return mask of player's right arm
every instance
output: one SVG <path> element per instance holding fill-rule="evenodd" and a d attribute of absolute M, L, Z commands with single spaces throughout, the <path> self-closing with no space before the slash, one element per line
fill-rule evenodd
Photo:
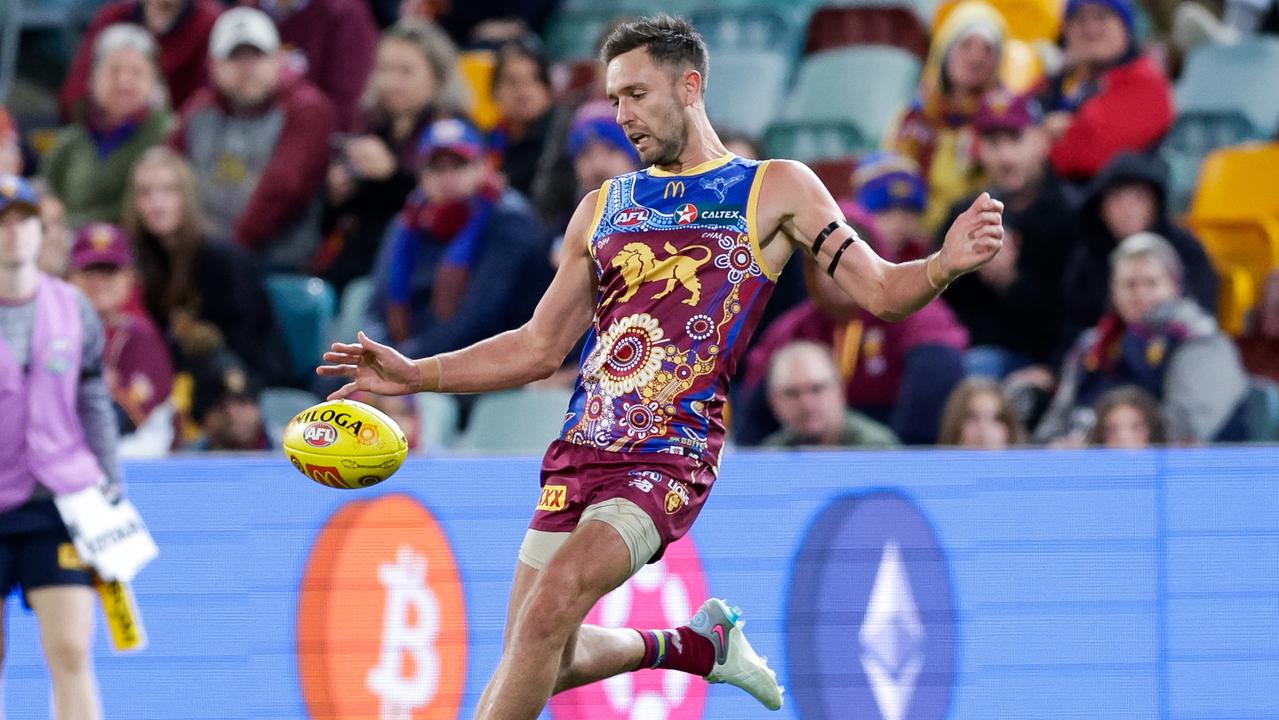
<path fill-rule="evenodd" d="M 588 249 L 589 233 L 593 230 L 598 191 L 592 191 L 581 201 L 566 230 L 560 267 L 528 323 L 456 351 L 412 360 L 390 347 L 371 340 L 361 332 L 354 344 L 337 343 L 322 357 L 328 364 L 317 368 L 318 375 L 352 377 L 351 381 L 330 396 L 330 400 L 346 397 L 359 390 L 386 395 L 401 395 L 424 391 L 451 393 L 478 393 L 514 388 L 553 374 L 591 323 L 595 308 L 596 280 Z"/>

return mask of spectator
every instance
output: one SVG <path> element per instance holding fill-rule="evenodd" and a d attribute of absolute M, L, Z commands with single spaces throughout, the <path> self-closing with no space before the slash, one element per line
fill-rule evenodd
<path fill-rule="evenodd" d="M 409 200 L 377 262 L 374 303 L 377 332 L 393 339 L 406 353 L 431 354 L 457 349 L 526 321 L 549 280 L 549 239 L 520 194 L 502 189 L 486 158 L 482 138 L 474 128 L 461 119 L 445 119 L 433 123 L 423 136 L 419 153 L 420 184 Z"/>
<path fill-rule="evenodd" d="M 283 67 L 278 34 L 269 17 L 259 11 L 241 6 L 221 15 L 211 35 L 212 85 L 197 93 L 184 111 L 180 125 L 170 140 L 173 146 L 189 158 L 197 178 L 204 210 L 211 222 L 211 232 L 216 238 L 231 240 L 252 251 L 268 270 L 296 271 L 306 265 L 318 243 L 322 206 L 319 193 L 327 165 L 334 116 L 332 104 L 315 88 Z"/>
<path fill-rule="evenodd" d="M 104 30 L 118 23 L 129 23 L 143 27 L 150 33 L 158 46 L 159 71 L 168 89 L 171 108 L 180 109 L 191 96 L 208 81 L 208 44 L 210 32 L 223 7 L 217 0 L 118 0 L 102 6 L 95 15 L 79 46 L 59 95 L 60 112 L 65 123 L 82 118 L 89 95 L 95 43 Z"/>
<path fill-rule="evenodd" d="M 568 147 L 577 180 L 578 198 L 583 197 L 591 191 L 601 188 L 604 182 L 614 177 L 638 170 L 642 165 L 638 152 L 627 137 L 625 131 L 616 122 L 611 107 L 604 103 L 588 103 L 581 108 L 569 134 Z"/>
<path fill-rule="evenodd" d="M 37 263 L 43 273 L 56 277 L 65 279 L 69 271 L 70 255 L 72 239 L 70 230 L 68 226 L 65 206 L 52 193 L 44 192 L 40 198 L 39 207 L 43 233 L 43 239 Z"/>
<path fill-rule="evenodd" d="M 749 159 L 761 159 L 762 153 L 756 140 L 746 133 L 729 130 L 719 132 L 721 141 L 727 150 L 737 156 Z"/>
<path fill-rule="evenodd" d="M 1166 168 L 1161 160 L 1131 153 L 1120 156 L 1091 183 L 1077 215 L 1078 238 L 1067 256 L 1062 272 L 1062 332 L 1057 343 L 1060 353 L 1071 346 L 1083 330 L 1096 324 L 1105 309 L 1110 288 L 1110 256 L 1121 239 L 1143 232 L 1157 233 L 1173 245 L 1184 270 L 1184 294 L 1210 313 L 1216 314 L 1219 280 L 1202 246 L 1195 237 L 1174 222 L 1167 207 Z"/>
<path fill-rule="evenodd" d="M 296 74 L 301 75 L 326 95 L 336 110 L 336 126 L 339 131 L 351 131 L 359 120 L 359 100 L 374 66 L 378 41 L 378 29 L 367 0 L 257 0 L 253 4 L 270 15 L 286 48 L 284 58 L 286 63 Z"/>
<path fill-rule="evenodd" d="M 551 112 L 553 99 L 548 63 L 535 36 L 529 36 L 522 40 L 504 44 L 498 51 L 492 77 L 492 96 L 500 112 L 501 120 L 490 136 L 491 149 L 500 159 L 501 168 L 511 186 L 528 197 L 545 151 L 552 118 Z"/>
<path fill-rule="evenodd" d="M 172 360 L 162 335 L 150 318 L 128 309 L 135 290 L 136 273 L 129 241 L 118 227 L 106 224 L 93 224 L 79 230 L 71 255 L 72 280 L 89 298 L 106 331 L 104 358 L 106 380 L 113 399 L 121 437 L 121 457 L 156 457 L 166 455 L 174 443 L 173 411 L 166 403 L 172 391 L 174 376 Z"/>
<path fill-rule="evenodd" d="M 154 39 L 141 26 L 118 24 L 107 28 L 99 35 L 94 46 L 92 75 L 90 81 L 90 107 L 76 123 L 63 127 L 58 134 L 44 168 L 44 176 L 50 189 L 65 205 L 70 226 L 74 229 L 94 221 L 119 223 L 126 181 L 137 158 L 150 147 L 162 142 L 171 124 L 172 116 L 165 107 L 164 90 L 155 64 L 157 51 Z"/>
<path fill-rule="evenodd" d="M 58 718 L 100 718 L 101 706 L 93 669 L 94 576 L 79 558 L 65 549 L 72 541 L 53 498 L 101 486 L 108 497 L 120 497 L 120 470 L 116 456 L 116 429 L 109 395 L 102 376 L 103 330 L 91 305 L 73 285 L 39 273 L 36 263 L 41 237 L 37 195 L 29 182 L 15 175 L 0 176 L 0 375 L 6 384 L 0 402 L 8 436 L 0 448 L 0 602 L 20 586 L 27 605 L 36 612 L 52 685 L 52 705 Z"/>
<path fill-rule="evenodd" d="M 763 445 L 773 447 L 824 446 L 831 447 L 870 447 L 889 448 L 899 446 L 900 442 L 890 429 L 862 414 L 847 409 L 840 376 L 829 347 L 809 341 L 795 341 L 779 349 L 771 359 L 767 382 L 767 393 L 769 405 L 782 427 L 764 440 Z"/>
<path fill-rule="evenodd" d="M 877 152 L 864 158 L 854 173 L 853 180 L 856 204 L 869 213 L 879 239 L 879 248 L 886 258 L 894 262 L 902 262 L 925 257 L 931 252 L 931 243 L 924 239 L 924 216 L 929 190 L 915 162 L 909 158 L 890 152 Z"/>
<path fill-rule="evenodd" d="M 416 184 L 415 158 L 419 136 L 433 120 L 462 113 L 465 103 L 463 81 L 457 70 L 457 51 L 450 39 L 436 26 L 425 20 L 404 20 L 387 30 L 379 43 L 374 71 L 362 103 L 364 113 L 359 135 L 340 143 L 328 170 L 328 202 L 324 224 L 325 242 L 312 268 L 340 291 L 350 280 L 368 275 L 391 220 L 400 210 Z"/>
<path fill-rule="evenodd" d="M 964 197 L 975 194 L 982 186 L 982 177 L 972 157 L 973 134 L 970 123 L 987 93 L 1002 86 L 999 73 L 1007 27 L 998 10 L 982 0 L 966 0 L 955 7 L 934 34 L 917 96 L 900 120 L 889 147 L 915 161 L 921 170 L 929 192 L 929 201 L 924 219 L 924 228 L 930 234 L 946 228 L 942 222 L 952 205 Z"/>
<path fill-rule="evenodd" d="M 968 331 L 973 346 L 964 357 L 967 373 L 999 379 L 1028 365 L 1059 366 L 1060 358 L 1054 355 L 1058 308 L 1064 302 L 1057 292 L 1061 270 L 1073 239 L 1071 234 L 1074 212 L 1063 185 L 1046 163 L 1049 140 L 1041 125 L 1042 113 L 1035 99 L 1001 91 L 992 93 L 971 122 L 978 138 L 978 159 L 988 182 L 987 190 L 1005 203 L 1005 235 L 1003 249 L 989 264 L 953 283 L 944 297 Z M 945 228 L 971 203 L 971 198 L 952 207 Z"/>
<path fill-rule="evenodd" d="M 735 428 L 739 442 L 752 445 L 771 432 L 774 421 L 760 394 L 774 352 L 794 340 L 808 340 L 832 347 L 843 382 L 848 406 L 890 427 L 906 444 L 930 444 L 936 440 L 943 402 L 962 377 L 962 354 L 968 340 L 965 332 L 945 303 L 937 300 L 898 323 L 884 321 L 858 306 L 809 260 L 803 270 L 811 299 L 782 314 L 765 332 L 759 343 L 749 351 L 739 397 L 738 423 Z M 873 247 L 878 244 L 874 235 L 868 231 L 862 235 Z"/>
<path fill-rule="evenodd" d="M 204 431 L 190 449 L 212 451 L 250 451 L 267 449 L 270 444 L 258 399 L 258 388 L 251 374 L 235 356 L 225 351 L 216 351 L 201 358 L 192 369 L 194 384 L 192 403 L 192 416 Z"/>
<path fill-rule="evenodd" d="M 1182 264 L 1172 245 L 1156 234 L 1141 233 L 1125 239 L 1112 254 L 1111 301 L 1113 310 L 1083 336 L 1068 357 L 1055 396 L 1035 435 L 1045 441 L 1073 435 L 1081 441 L 1095 421 L 1089 406 L 1107 390 L 1122 385 L 1137 385 L 1157 398 L 1169 423 L 1169 438 L 1201 442 L 1243 440 L 1246 435 L 1243 407 L 1249 381 L 1236 348 L 1208 314 L 1193 301 L 1181 298 Z"/>
<path fill-rule="evenodd" d="M 255 384 L 262 386 L 285 384 L 289 376 L 289 355 L 260 272 L 251 258 L 237 246 L 210 240 L 205 233 L 194 177 L 189 165 L 168 147 L 156 147 L 139 161 L 129 186 L 125 210 L 125 229 L 137 250 L 145 308 L 173 342 L 179 370 L 190 370 L 196 359 L 224 347 L 241 359 Z"/>
<path fill-rule="evenodd" d="M 990 379 L 978 377 L 970 377 L 959 384 L 947 400 L 942 416 L 939 444 L 971 449 L 998 450 L 1024 444 L 1026 440 L 1026 432 L 1020 419 L 1009 401 L 996 383 Z"/>
<path fill-rule="evenodd" d="M 1116 449 L 1144 449 L 1166 443 L 1165 423 L 1161 415 L 1159 405 L 1149 393 L 1139 387 L 1124 386 L 1111 389 L 1102 395 L 1095 404 L 1093 412 L 1097 420 L 1088 436 L 1088 444 Z"/>
<path fill-rule="evenodd" d="M 1267 278 L 1262 290 L 1262 297 L 1253 314 L 1252 322 L 1238 342 L 1245 365 L 1251 373 L 1265 377 L 1275 382 L 1279 382 L 1279 271 L 1272 271 Z"/>
<path fill-rule="evenodd" d="M 1049 155 L 1055 172 L 1071 181 L 1086 181 L 1098 173 L 1123 151 L 1151 151 L 1169 130 L 1175 115 L 1170 84 L 1156 62 L 1141 54 L 1133 29 L 1134 10 L 1130 0 L 1068 0 L 1063 30 L 1065 65 L 1063 71 L 1049 79 L 1043 99 L 1048 116 L 1044 124 L 1055 141 Z"/>

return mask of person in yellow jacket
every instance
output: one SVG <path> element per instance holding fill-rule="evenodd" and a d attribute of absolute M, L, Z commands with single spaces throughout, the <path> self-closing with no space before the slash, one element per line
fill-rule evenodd
<path fill-rule="evenodd" d="M 966 0 L 953 10 L 935 33 L 922 75 L 918 94 L 890 133 L 886 147 L 915 160 L 928 183 L 929 197 L 924 219 L 925 231 L 932 234 L 945 219 L 948 208 L 956 202 L 981 190 L 985 183 L 975 159 L 971 120 L 988 92 L 1002 87 L 1000 68 L 1008 27 L 1000 12 L 982 0 Z"/>

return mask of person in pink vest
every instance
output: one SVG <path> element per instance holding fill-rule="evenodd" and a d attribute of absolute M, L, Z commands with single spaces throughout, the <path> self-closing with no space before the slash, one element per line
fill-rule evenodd
<path fill-rule="evenodd" d="M 0 445 L 0 609 L 9 591 L 21 587 L 26 604 L 38 616 L 43 647 L 53 684 L 53 715 L 59 720 L 97 720 L 102 714 L 91 660 L 94 608 L 93 576 L 77 555 L 52 498 L 102 484 L 109 499 L 120 498 L 119 470 L 116 458 L 117 426 L 103 372 L 104 330 L 86 296 L 69 284 L 39 271 L 37 261 L 43 236 L 37 194 L 28 182 L 14 175 L 0 175 L 0 417 L 4 417 L 9 438 Z"/>

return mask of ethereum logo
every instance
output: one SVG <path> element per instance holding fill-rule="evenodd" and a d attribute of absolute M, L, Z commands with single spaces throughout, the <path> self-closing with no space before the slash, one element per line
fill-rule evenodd
<path fill-rule="evenodd" d="M 866 615 L 859 632 L 862 664 L 884 720 L 904 720 L 924 661 L 923 644 L 925 633 L 903 564 L 899 544 L 891 539 L 885 545 L 867 606 Z"/>

